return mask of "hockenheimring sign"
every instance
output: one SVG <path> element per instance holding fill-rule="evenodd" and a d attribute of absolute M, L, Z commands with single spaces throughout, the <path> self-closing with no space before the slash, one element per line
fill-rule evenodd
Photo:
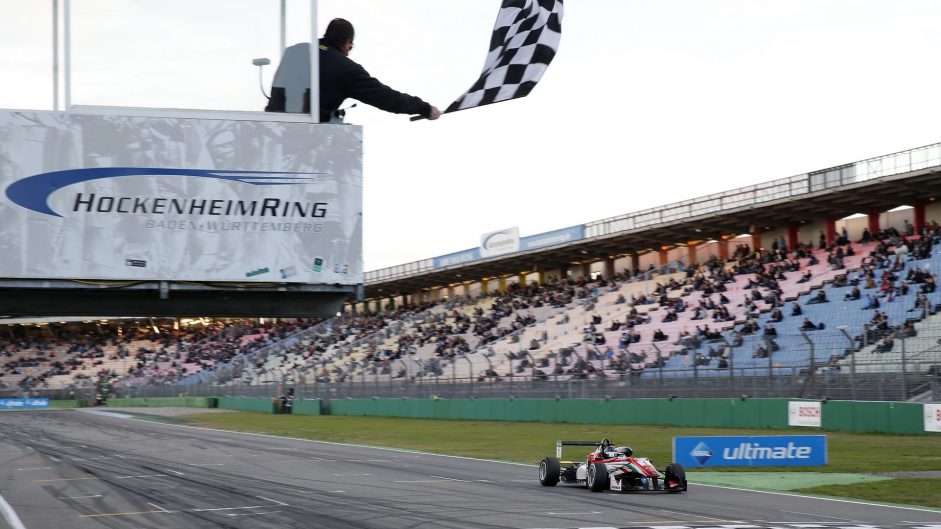
<path fill-rule="evenodd" d="M 362 283 L 361 215 L 362 205 L 361 128 L 353 126 L 215 119 L 159 118 L 32 112 L 0 112 L 0 278 L 119 279 L 316 283 L 350 285 Z"/>

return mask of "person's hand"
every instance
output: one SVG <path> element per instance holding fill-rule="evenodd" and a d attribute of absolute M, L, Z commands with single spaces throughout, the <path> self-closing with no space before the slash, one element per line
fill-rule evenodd
<path fill-rule="evenodd" d="M 441 115 L 442 114 L 438 108 L 432 105 L 431 108 L 430 114 L 428 118 L 428 119 L 433 120 L 434 120 L 438 119 Z"/>

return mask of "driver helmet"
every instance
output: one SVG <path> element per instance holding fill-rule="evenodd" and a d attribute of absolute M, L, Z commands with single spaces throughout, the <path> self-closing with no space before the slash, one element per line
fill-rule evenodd
<path fill-rule="evenodd" d="M 625 446 L 620 446 L 614 449 L 620 455 L 622 455 L 626 457 L 630 457 L 632 455 L 633 451 L 631 447 Z"/>

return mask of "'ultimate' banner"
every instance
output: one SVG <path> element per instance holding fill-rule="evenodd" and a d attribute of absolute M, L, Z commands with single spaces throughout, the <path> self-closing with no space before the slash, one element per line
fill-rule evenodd
<path fill-rule="evenodd" d="M 827 464 L 827 444 L 825 435 L 812 435 L 808 436 L 719 436 L 697 437 L 673 437 L 673 460 L 687 467 L 742 466 L 818 466 Z"/>

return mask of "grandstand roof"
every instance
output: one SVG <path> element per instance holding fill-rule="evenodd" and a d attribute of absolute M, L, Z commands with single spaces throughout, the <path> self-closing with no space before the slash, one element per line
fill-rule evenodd
<path fill-rule="evenodd" d="M 784 227 L 791 222 L 809 222 L 833 216 L 839 218 L 872 210 L 883 211 L 921 199 L 932 201 L 941 194 L 941 161 L 933 159 L 921 166 L 926 168 L 873 177 L 894 171 L 880 167 L 874 174 L 871 163 L 906 154 L 897 154 L 823 170 L 656 208 L 643 214 L 665 220 L 633 229 L 616 230 L 620 217 L 585 224 L 586 239 L 555 247 L 513 254 L 437 269 L 426 266 L 413 267 L 414 271 L 397 274 L 381 280 L 371 280 L 367 272 L 365 298 L 384 297 L 492 277 L 516 275 L 525 272 L 556 269 L 575 263 L 591 262 L 636 251 L 641 254 L 658 249 L 664 245 L 684 245 L 690 241 L 699 241 L 750 232 L 753 226 L 767 230 Z M 710 209 L 715 212 L 692 216 L 677 213 L 677 209 L 690 211 Z M 724 201 L 727 207 L 697 208 L 698 204 Z M 869 164 L 870 173 L 859 175 L 862 164 Z M 753 199 L 741 199 L 750 194 Z M 753 198 L 763 193 L 763 198 Z"/>

